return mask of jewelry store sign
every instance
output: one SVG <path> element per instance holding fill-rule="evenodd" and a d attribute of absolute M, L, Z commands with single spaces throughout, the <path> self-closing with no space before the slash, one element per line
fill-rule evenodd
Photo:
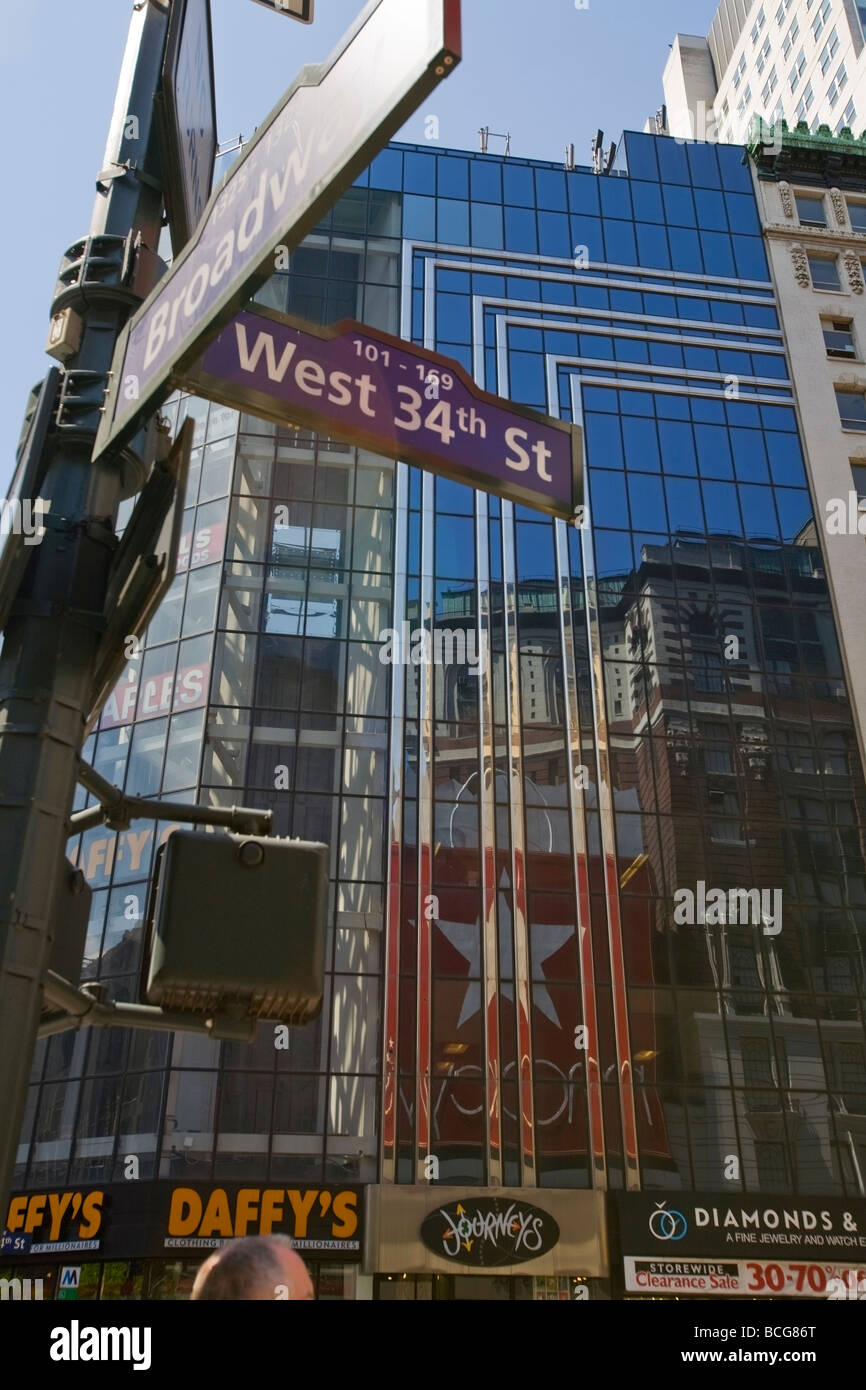
<path fill-rule="evenodd" d="M 614 1200 L 626 1291 L 650 1297 L 669 1296 L 830 1298 L 866 1273 L 866 1203 L 860 1200 L 739 1194 L 672 1194 L 669 1199 L 657 1194 L 616 1194 Z"/>

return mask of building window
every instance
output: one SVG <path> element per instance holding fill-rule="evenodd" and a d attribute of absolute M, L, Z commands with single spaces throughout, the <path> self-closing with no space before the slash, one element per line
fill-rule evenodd
<path fill-rule="evenodd" d="M 744 1086 L 748 1088 L 761 1088 L 763 1093 L 750 1095 L 746 1098 L 748 1110 L 780 1110 L 778 1094 L 774 1094 L 771 1088 L 775 1088 L 777 1084 L 776 1074 L 770 1039 L 766 1037 L 741 1037 L 741 1049 Z"/>
<path fill-rule="evenodd" d="M 858 509 L 862 512 L 866 512 L 866 463 L 853 463 L 852 459 L 851 468 L 851 476 L 853 479 L 853 489 L 858 497 Z"/>
<path fill-rule="evenodd" d="M 759 1189 L 766 1192 L 786 1191 L 790 1183 L 786 1158 L 785 1145 L 756 1139 L 754 1147 Z"/>
<path fill-rule="evenodd" d="M 808 261 L 813 287 L 818 290 L 841 291 L 841 286 L 836 259 L 809 255 Z"/>
<path fill-rule="evenodd" d="M 729 102 L 727 98 L 723 101 L 722 110 L 722 118 L 724 119 L 728 117 L 729 111 Z"/>
<path fill-rule="evenodd" d="M 836 387 L 835 391 L 842 428 L 847 430 L 866 431 L 866 395 L 861 391 L 857 391 Z"/>
<path fill-rule="evenodd" d="M 732 775 L 735 771 L 732 754 L 729 729 L 726 724 L 706 722 L 701 724 L 701 744 L 703 751 L 705 771 L 709 774 Z"/>
<path fill-rule="evenodd" d="M 778 79 L 775 65 L 771 71 L 762 91 L 762 98 L 765 109 L 769 107 L 770 99 L 778 84 Z"/>
<path fill-rule="evenodd" d="M 796 203 L 799 220 L 802 226 L 819 227 L 826 227 L 827 223 L 823 196 L 803 194 L 796 194 Z"/>
<path fill-rule="evenodd" d="M 786 59 L 789 56 L 791 49 L 799 34 L 799 24 L 797 18 L 795 17 L 785 38 L 783 46 L 783 54 Z"/>
<path fill-rule="evenodd" d="M 803 121 L 814 100 L 814 92 L 810 81 L 796 109 L 796 113 L 798 121 Z"/>
<path fill-rule="evenodd" d="M 800 78 L 806 66 L 805 52 L 801 49 L 795 64 L 791 72 L 789 80 L 791 93 L 793 93 L 799 84 Z"/>
<path fill-rule="evenodd" d="M 866 38 L 866 4 L 857 2 L 857 6 L 858 16 L 860 20 L 861 28 L 864 34 L 864 38 Z"/>
<path fill-rule="evenodd" d="M 848 1111 L 855 1113 L 863 1113 L 866 1108 L 866 1051 L 862 1043 L 828 1042 L 828 1069 L 830 1083 L 834 1091 L 840 1093 L 840 1098 Z"/>
<path fill-rule="evenodd" d="M 837 358 L 857 358 L 857 353 L 853 335 L 851 320 L 822 320 L 822 325 L 825 344 L 828 357 Z"/>
<path fill-rule="evenodd" d="M 828 40 L 820 56 L 820 63 L 822 75 L 826 74 L 828 68 L 838 48 L 839 44 L 837 29 L 834 27 Z"/>
<path fill-rule="evenodd" d="M 856 118 L 856 109 L 853 97 L 848 103 L 837 125 L 836 130 L 837 136 L 844 127 L 851 128 Z"/>
<path fill-rule="evenodd" d="M 759 73 L 763 72 L 767 60 L 769 59 L 771 47 L 769 38 L 766 39 L 759 52 L 757 59 L 757 69 Z"/>
<path fill-rule="evenodd" d="M 812 27 L 813 37 L 817 40 L 824 28 L 831 9 L 831 0 L 824 0 L 813 22 Z"/>
<path fill-rule="evenodd" d="M 733 79 L 735 89 L 739 88 L 743 76 L 746 70 L 746 61 L 744 56 L 742 56 L 734 72 Z"/>
<path fill-rule="evenodd" d="M 866 233 L 866 203 L 860 203 L 848 202 L 847 206 L 852 228 L 855 232 Z"/>
<path fill-rule="evenodd" d="M 760 34 L 765 24 L 765 12 L 763 6 L 758 15 L 751 31 L 752 44 L 757 43 Z"/>

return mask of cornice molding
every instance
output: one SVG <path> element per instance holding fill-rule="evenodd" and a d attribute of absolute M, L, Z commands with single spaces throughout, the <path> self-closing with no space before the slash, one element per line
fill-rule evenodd
<path fill-rule="evenodd" d="M 772 222 L 763 224 L 762 230 L 767 237 L 776 240 L 819 245 L 825 250 L 834 248 L 841 254 L 848 250 L 856 254 L 866 254 L 866 233 L 851 232 L 841 228 L 830 228 L 824 229 L 795 226 L 785 223 Z"/>
<path fill-rule="evenodd" d="M 792 130 L 784 120 L 776 128 L 759 117 L 753 117 L 746 145 L 747 154 L 757 170 L 759 179 L 797 181 L 797 175 L 826 179 L 829 186 L 836 185 L 841 177 L 866 180 L 866 134 L 856 138 L 846 126 L 835 136 L 828 125 L 823 125 L 813 134 L 806 122 L 799 122 Z"/>

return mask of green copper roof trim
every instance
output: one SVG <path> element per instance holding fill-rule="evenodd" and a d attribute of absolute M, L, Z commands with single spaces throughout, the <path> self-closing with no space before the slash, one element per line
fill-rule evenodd
<path fill-rule="evenodd" d="M 835 136 L 828 125 L 822 125 L 813 133 L 806 122 L 800 122 L 792 130 L 784 120 L 777 127 L 755 116 L 751 124 L 745 150 L 756 166 L 760 179 L 778 179 L 797 173 L 836 178 L 840 176 L 866 178 L 866 132 L 856 139 L 848 127 L 844 127 Z"/>

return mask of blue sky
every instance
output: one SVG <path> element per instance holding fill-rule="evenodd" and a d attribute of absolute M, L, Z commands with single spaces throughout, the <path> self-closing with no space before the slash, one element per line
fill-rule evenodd
<path fill-rule="evenodd" d="M 88 227 L 132 0 L 5 0 L 0 35 L 0 123 L 5 134 L 6 212 L 0 224 L 0 270 L 5 326 L 0 402 L 3 480 L 10 478 L 26 395 L 51 363 L 44 353 L 50 303 L 62 251 Z M 579 163 L 587 163 L 590 138 L 600 126 L 610 142 L 625 129 L 639 129 L 661 101 L 661 73 L 675 32 L 706 33 L 718 0 L 591 0 L 580 10 L 572 0 L 464 0 L 464 63 L 407 125 L 399 138 L 422 141 L 424 115 L 438 115 L 442 145 L 477 149 L 479 127 L 511 132 L 513 155 L 558 160 L 567 142 L 574 142 Z M 304 63 L 324 60 L 363 5 L 361 0 L 316 0 L 316 23 L 306 27 L 247 0 L 212 0 L 220 140 L 251 134 Z M 491 140 L 490 151 L 502 150 L 502 142 Z"/>

